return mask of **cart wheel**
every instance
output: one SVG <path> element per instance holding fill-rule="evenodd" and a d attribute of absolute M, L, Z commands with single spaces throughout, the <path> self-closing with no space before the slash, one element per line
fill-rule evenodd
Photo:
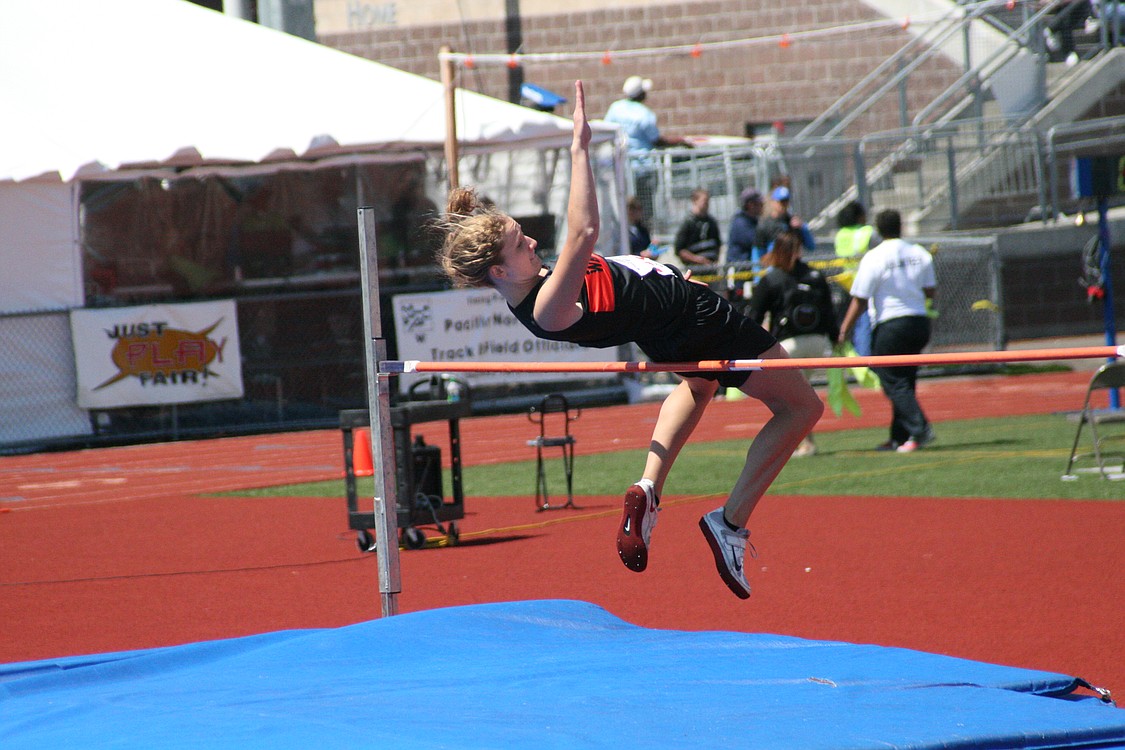
<path fill-rule="evenodd" d="M 405 546 L 409 549 L 414 550 L 421 549 L 425 544 L 426 539 L 423 533 L 415 527 L 408 527 L 404 529 L 403 535 Z"/>
<path fill-rule="evenodd" d="M 447 527 L 447 538 L 451 544 L 457 544 L 459 540 L 459 529 L 456 523 L 451 521 Z"/>
<path fill-rule="evenodd" d="M 366 530 L 360 530 L 357 534 L 356 544 L 360 552 L 373 552 L 376 548 L 376 541 L 372 534 Z"/>

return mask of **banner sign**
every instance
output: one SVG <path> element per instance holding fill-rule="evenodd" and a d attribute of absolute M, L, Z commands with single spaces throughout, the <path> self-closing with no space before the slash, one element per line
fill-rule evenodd
<path fill-rule="evenodd" d="M 550 362 L 600 361 L 606 359 L 605 350 L 581 347 L 576 344 L 539 339 L 526 329 L 512 314 L 500 294 L 494 290 L 484 288 L 395 295 L 392 299 L 398 358 L 403 360 L 472 362 L 503 361 Z M 546 373 L 474 373 L 457 373 L 456 378 L 472 385 L 502 384 L 518 378 L 519 382 L 556 381 L 572 376 Z M 430 379 L 430 374 L 415 374 L 398 377 L 402 391 L 418 381 Z M 612 373 L 586 374 L 579 376 L 585 380 L 617 377 Z"/>
<path fill-rule="evenodd" d="M 131 406 L 175 404 L 241 398 L 243 390 L 236 307 L 232 300 L 103 309 L 79 309 L 71 312 L 70 319 L 77 373 L 78 406 L 87 409 L 101 409 Z"/>

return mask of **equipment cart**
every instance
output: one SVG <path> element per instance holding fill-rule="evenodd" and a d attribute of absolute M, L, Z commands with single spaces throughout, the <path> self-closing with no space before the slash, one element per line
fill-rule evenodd
<path fill-rule="evenodd" d="M 419 549 L 426 545 L 427 538 L 419 527 L 428 526 L 436 528 L 446 544 L 455 544 L 459 535 L 456 521 L 464 518 L 464 502 L 462 486 L 459 420 L 471 415 L 471 402 L 467 399 L 458 401 L 427 401 L 409 402 L 389 409 L 396 463 L 396 509 L 400 544 L 409 549 Z M 372 512 L 358 510 L 354 454 L 357 428 L 367 428 L 370 424 L 369 411 L 356 409 L 340 411 L 340 425 L 343 435 L 345 463 L 345 479 L 349 528 L 357 531 L 357 545 L 361 551 L 374 551 L 377 545 L 374 536 L 375 520 Z M 421 435 L 414 437 L 411 429 L 414 424 L 444 420 L 448 423 L 451 456 L 452 499 L 448 502 L 443 496 L 440 447 L 425 444 Z"/>

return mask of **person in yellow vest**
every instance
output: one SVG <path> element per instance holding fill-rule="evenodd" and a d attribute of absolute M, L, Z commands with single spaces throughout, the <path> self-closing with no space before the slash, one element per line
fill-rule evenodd
<path fill-rule="evenodd" d="M 836 216 L 838 228 L 834 244 L 836 256 L 846 262 L 842 272 L 836 279 L 850 294 L 851 282 L 858 267 L 860 259 L 867 250 L 881 241 L 876 234 L 874 228 L 867 223 L 865 207 L 859 201 L 851 201 L 840 209 Z M 867 312 L 863 311 L 856 321 L 852 336 L 852 343 L 858 355 L 865 356 L 871 353 L 871 323 Z"/>

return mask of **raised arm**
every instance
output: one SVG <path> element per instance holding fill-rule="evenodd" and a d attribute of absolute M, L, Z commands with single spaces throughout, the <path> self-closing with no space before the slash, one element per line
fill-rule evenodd
<path fill-rule="evenodd" d="M 583 85 L 581 81 L 575 81 L 574 127 L 571 148 L 571 180 L 568 204 L 566 237 L 552 273 L 545 283 L 537 298 L 534 313 L 536 323 L 546 330 L 562 330 L 577 322 L 583 313 L 578 304 L 588 262 L 593 252 L 598 235 L 600 223 L 597 199 L 589 154 L 591 131 L 586 114 Z"/>

